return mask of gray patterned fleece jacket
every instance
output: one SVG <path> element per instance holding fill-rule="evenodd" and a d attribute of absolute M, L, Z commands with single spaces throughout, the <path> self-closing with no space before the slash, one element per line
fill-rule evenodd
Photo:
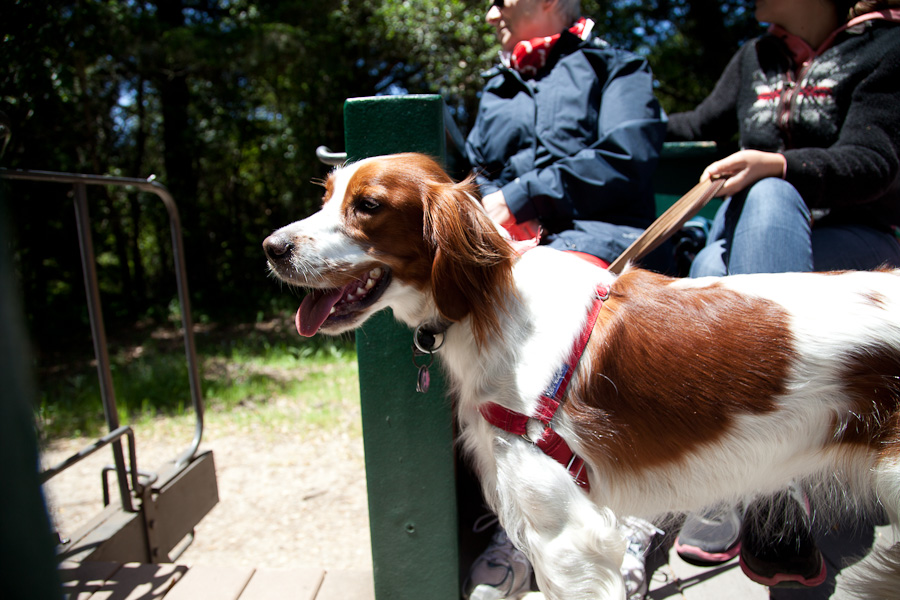
<path fill-rule="evenodd" d="M 668 124 L 668 139 L 725 141 L 738 132 L 741 148 L 781 152 L 786 158 L 785 178 L 798 190 L 809 207 L 828 214 L 821 222 L 863 223 L 883 230 L 900 224 L 900 34 L 900 9 L 862 15 L 836 31 L 822 47 L 815 51 L 799 39 L 774 26 L 766 35 L 744 45 L 733 57 L 711 94 L 693 111 L 671 115 Z"/>

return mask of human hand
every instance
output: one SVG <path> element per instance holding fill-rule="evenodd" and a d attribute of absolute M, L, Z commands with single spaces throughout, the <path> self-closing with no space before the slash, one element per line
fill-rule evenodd
<path fill-rule="evenodd" d="M 489 217 L 500 226 L 505 227 L 515 223 L 515 218 L 509 210 L 508 205 L 506 204 L 503 192 L 498 190 L 483 197 L 482 204 Z"/>
<path fill-rule="evenodd" d="M 487 195 L 482 199 L 482 203 L 489 217 L 495 222 L 508 231 L 511 237 L 516 240 L 528 240 L 537 237 L 540 233 L 540 224 L 538 220 L 534 219 L 521 223 L 517 223 L 515 218 L 509 210 L 502 191 L 498 191 Z"/>
<path fill-rule="evenodd" d="M 783 178 L 785 166 L 785 157 L 780 153 L 751 150 L 741 150 L 721 160 L 710 164 L 704 171 L 701 177 L 701 181 L 727 177 L 727 181 L 717 195 L 722 196 L 734 195 L 762 179 L 769 177 Z"/>

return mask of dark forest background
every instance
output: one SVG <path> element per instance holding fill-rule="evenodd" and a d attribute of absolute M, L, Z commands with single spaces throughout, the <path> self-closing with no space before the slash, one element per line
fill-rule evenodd
<path fill-rule="evenodd" d="M 268 277 L 260 243 L 272 229 L 310 213 L 319 203 L 322 190 L 313 183 L 328 171 L 314 156 L 317 145 L 343 150 L 342 106 L 345 98 L 398 93 L 441 93 L 463 132 L 472 124 L 484 73 L 497 59 L 493 31 L 484 21 L 488 0 L 376 0 L 96 0 L 60 1 L 0 0 L 0 109 L 8 115 L 13 136 L 0 163 L 1 167 L 145 177 L 153 174 L 170 189 L 179 205 L 184 231 L 192 305 L 197 321 L 253 320 L 297 300 Z M 621 0 L 582 0 L 583 12 L 597 21 L 597 31 L 612 43 L 646 55 L 654 69 L 659 99 L 669 113 L 692 107 L 707 94 L 738 45 L 761 31 L 748 1 Z M 61 332 L 87 323 L 70 185 L 6 182 L 2 196 L 11 216 L 12 244 L 30 329 L 38 346 L 55 343 Z M 167 217 L 157 197 L 112 187 L 89 190 L 106 320 L 122 323 L 163 320 L 177 307 Z"/>

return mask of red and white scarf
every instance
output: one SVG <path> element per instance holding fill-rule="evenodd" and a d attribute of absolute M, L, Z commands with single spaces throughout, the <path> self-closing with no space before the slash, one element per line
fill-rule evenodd
<path fill-rule="evenodd" d="M 563 34 L 559 33 L 551 36 L 541 37 L 526 41 L 519 42 L 509 54 L 504 58 L 504 64 L 517 71 L 526 77 L 533 77 L 546 64 L 547 58 L 552 48 Z M 568 31 L 583 40 L 589 36 L 594 25 L 594 21 L 581 17 Z"/>

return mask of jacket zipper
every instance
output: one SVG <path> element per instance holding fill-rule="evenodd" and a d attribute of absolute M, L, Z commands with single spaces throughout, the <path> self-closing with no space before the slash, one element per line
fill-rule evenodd
<path fill-rule="evenodd" d="M 786 73 L 783 90 L 781 96 L 781 105 L 779 108 L 780 113 L 778 117 L 779 129 L 783 132 L 785 143 L 785 149 L 792 148 L 791 122 L 795 108 L 794 104 L 810 70 L 814 59 L 812 59 L 803 66 L 797 73 L 796 79 L 792 72 Z"/>
<path fill-rule="evenodd" d="M 792 73 L 788 72 L 785 78 L 781 95 L 778 119 L 778 125 L 784 137 L 786 149 L 791 147 L 791 140 L 790 123 L 792 108 L 792 104 L 795 96 L 796 86 Z"/>

